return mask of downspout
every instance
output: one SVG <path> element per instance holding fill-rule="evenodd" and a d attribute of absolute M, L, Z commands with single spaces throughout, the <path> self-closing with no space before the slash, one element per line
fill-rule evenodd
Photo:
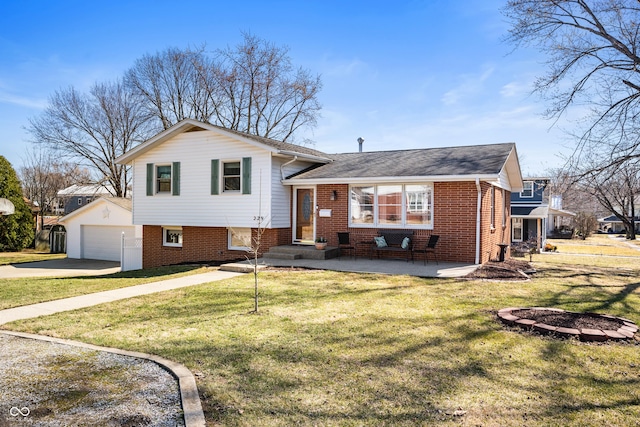
<path fill-rule="evenodd" d="M 281 171 L 281 177 L 284 182 L 285 177 L 284 174 L 284 168 L 288 165 L 298 160 L 298 156 L 294 156 L 293 159 L 281 165 L 280 169 Z"/>
<path fill-rule="evenodd" d="M 476 178 L 477 198 L 477 207 L 476 230 L 476 245 L 475 264 L 480 264 L 480 247 L 481 225 L 481 206 L 482 196 L 480 182 L 479 178 Z"/>

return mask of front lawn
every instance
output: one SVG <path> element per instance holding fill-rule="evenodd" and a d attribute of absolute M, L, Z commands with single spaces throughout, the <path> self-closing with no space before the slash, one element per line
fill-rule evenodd
<path fill-rule="evenodd" d="M 182 265 L 115 273 L 110 275 L 69 277 L 61 278 L 42 277 L 30 278 L 12 278 L 8 279 L 0 278 L 0 309 L 5 309 L 25 305 L 109 290 L 175 278 L 182 276 L 204 272 L 208 269 L 195 266 Z"/>
<path fill-rule="evenodd" d="M 57 259 L 61 259 L 66 258 L 66 254 L 54 254 L 41 252 L 30 249 L 26 249 L 20 252 L 0 252 L 0 265 L 5 265 L 23 263 L 27 262 L 42 261 Z"/>
<path fill-rule="evenodd" d="M 640 269 L 623 270 L 600 267 L 568 267 L 549 256 L 534 265 L 540 271 L 530 282 L 493 282 L 325 272 L 260 272 L 261 313 L 252 315 L 253 279 L 252 275 L 102 305 L 83 310 L 10 324 L 11 329 L 64 337 L 97 344 L 152 353 L 183 363 L 195 373 L 209 425 L 267 426 L 272 425 L 371 425 L 568 426 L 636 425 L 640 415 L 640 347 L 637 342 L 601 345 L 551 339 L 507 329 L 495 320 L 498 308 L 517 306 L 547 306 L 579 311 L 595 311 L 640 320 Z"/>

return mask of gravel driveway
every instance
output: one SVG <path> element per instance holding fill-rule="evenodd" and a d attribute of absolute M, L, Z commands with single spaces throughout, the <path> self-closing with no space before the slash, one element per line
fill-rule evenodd
<path fill-rule="evenodd" d="M 0 427 L 19 425 L 44 426 L 84 426 L 88 425 L 115 426 L 184 426 L 178 382 L 172 375 L 153 362 L 125 356 L 60 344 L 10 336 L 0 333 Z"/>

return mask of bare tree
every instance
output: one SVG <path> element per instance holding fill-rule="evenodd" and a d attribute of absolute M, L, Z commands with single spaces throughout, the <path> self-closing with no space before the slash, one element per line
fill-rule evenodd
<path fill-rule="evenodd" d="M 157 118 L 165 130 L 185 118 L 190 118 L 205 122 L 210 122 L 216 105 L 215 90 L 212 84 L 213 79 L 211 73 L 215 70 L 215 66 L 203 53 L 203 48 L 194 50 L 190 49 L 182 50 L 175 48 L 169 48 L 162 52 L 152 55 L 146 55 L 136 61 L 133 67 L 126 72 L 125 78 L 126 84 L 144 100 L 144 105 L 148 114 Z"/>
<path fill-rule="evenodd" d="M 301 68 L 295 70 L 288 55 L 288 48 L 277 46 L 250 34 L 244 33 L 244 42 L 234 48 L 229 48 L 217 52 L 220 62 L 220 70 L 217 83 L 225 96 L 217 110 L 217 122 L 224 127 L 283 141 L 295 141 L 295 132 L 304 126 L 315 127 L 320 108 L 317 96 L 322 86 L 320 76 L 312 76 L 309 71 Z"/>
<path fill-rule="evenodd" d="M 127 166 L 115 164 L 116 158 L 151 136 L 150 118 L 145 112 L 139 99 L 120 82 L 114 83 L 96 83 L 87 94 L 83 94 L 72 88 L 56 91 L 49 100 L 49 105 L 40 116 L 30 119 L 29 132 L 32 136 L 33 142 L 47 145 L 59 153 L 90 167 L 95 170 L 99 181 L 103 180 L 111 185 L 116 197 L 127 197 L 130 178 Z"/>
<path fill-rule="evenodd" d="M 596 151 L 609 158 L 602 166 L 603 168 L 623 162 L 627 159 L 640 156 L 640 131 L 637 118 L 640 111 L 640 3 L 635 0 L 509 0 L 503 11 L 512 25 L 507 39 L 517 45 L 535 45 L 546 55 L 548 72 L 536 81 L 535 89 L 550 101 L 547 117 L 558 118 L 572 107 L 585 118 L 586 127 L 578 132 L 578 142 L 573 161 L 579 164 L 583 154 Z M 588 111 L 582 115 L 579 110 L 586 106 Z"/>
<path fill-rule="evenodd" d="M 576 215 L 572 220 L 574 231 L 580 239 L 584 240 L 592 235 L 597 229 L 598 223 L 596 217 L 593 212 L 584 212 L 580 211 Z"/>
<path fill-rule="evenodd" d="M 79 168 L 77 164 L 73 164 L 60 159 L 55 153 L 45 147 L 35 145 L 27 154 L 19 173 L 24 194 L 29 200 L 37 202 L 41 212 L 41 229 L 44 225 L 44 215 L 54 213 L 54 202 L 57 198 L 58 191 L 73 184 L 86 183 L 92 179 L 88 170 Z"/>
<path fill-rule="evenodd" d="M 235 47 L 215 50 L 213 58 L 205 55 L 204 48 L 182 50 L 171 48 L 157 54 L 144 56 L 126 73 L 126 82 L 145 102 L 147 112 L 157 118 L 164 130 L 185 118 L 191 118 L 251 134 L 295 143 L 298 129 L 316 126 L 320 105 L 317 97 L 322 85 L 319 76 L 312 76 L 308 70 L 293 67 L 287 48 L 277 46 L 245 32 L 243 43 Z"/>
<path fill-rule="evenodd" d="M 622 222 L 626 230 L 626 237 L 632 240 L 636 239 L 635 227 L 636 207 L 636 198 L 640 191 L 640 165 L 636 162 L 629 161 L 622 164 L 613 166 L 600 172 L 596 172 L 597 168 L 589 168 L 592 170 L 586 175 L 588 179 L 583 180 L 585 189 L 595 196 L 599 203 L 610 213 L 618 217 Z"/>

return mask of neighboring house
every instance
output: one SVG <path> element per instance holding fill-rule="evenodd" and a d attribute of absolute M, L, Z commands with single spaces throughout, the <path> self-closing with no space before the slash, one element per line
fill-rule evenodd
<path fill-rule="evenodd" d="M 263 254 L 272 246 L 293 244 L 312 245 L 316 237 L 325 237 L 330 245 L 337 246 L 337 232 L 350 231 L 353 242 L 372 241 L 379 229 L 400 229 L 413 231 L 416 244 L 425 244 L 430 234 L 439 234 L 438 260 L 481 263 L 497 256 L 499 243 L 510 242 L 510 191 L 521 191 L 522 181 L 515 143 L 474 146 L 336 154 L 328 154 L 309 148 L 263 138 L 188 119 L 182 121 L 119 157 L 116 162 L 131 165 L 133 176 L 133 223 L 143 226 L 143 267 L 148 267 L 198 261 L 221 261 L 245 258 L 247 237 L 255 236 L 259 217 L 263 218 L 264 231 L 260 250 Z"/>
<path fill-rule="evenodd" d="M 89 184 L 85 185 L 73 185 L 57 192 L 57 206 L 55 209 L 56 213 L 66 215 L 88 204 L 92 201 L 100 197 L 111 197 L 114 193 L 113 188 L 109 185 L 105 186 L 101 184 Z"/>
<path fill-rule="evenodd" d="M 512 244 L 517 245 L 523 243 L 533 243 L 538 248 L 543 247 L 549 235 L 561 236 L 564 229 L 562 222 L 563 218 L 575 216 L 573 212 L 563 210 L 561 196 L 554 195 L 547 198 L 545 191 L 550 181 L 550 178 L 524 178 L 522 190 L 511 194 L 511 238 Z M 572 234 L 570 230 L 566 233 L 569 238 Z"/>
<path fill-rule="evenodd" d="M 615 215 L 611 215 L 604 218 L 598 219 L 598 223 L 600 224 L 600 228 L 608 233 L 613 233 L 617 234 L 622 233 L 626 233 L 626 229 L 623 222 Z M 637 235 L 640 232 L 640 217 L 636 216 L 634 219 L 634 223 Z"/>
<path fill-rule="evenodd" d="M 132 204 L 131 199 L 108 197 L 101 197 L 61 218 L 59 222 L 65 226 L 67 235 L 67 256 L 71 258 L 121 261 L 121 245 L 123 232 L 127 239 L 142 238 L 142 226 L 134 226 L 132 222 Z"/>

